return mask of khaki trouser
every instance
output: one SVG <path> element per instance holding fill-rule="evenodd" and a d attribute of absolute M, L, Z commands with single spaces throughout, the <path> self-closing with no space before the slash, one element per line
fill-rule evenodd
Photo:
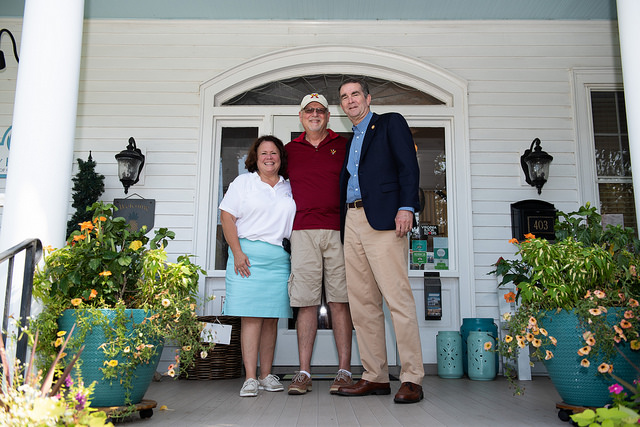
<path fill-rule="evenodd" d="M 384 298 L 390 311 L 397 342 L 401 366 L 400 378 L 401 382 L 410 382 L 421 385 L 424 374 L 421 346 L 415 304 L 407 274 L 408 256 L 408 241 L 406 237 L 396 238 L 395 230 L 379 231 L 370 227 L 363 208 L 351 208 L 347 210 L 344 240 L 344 251 L 348 293 L 353 323 L 355 327 L 361 360 L 365 371 L 362 376 L 366 381 L 389 383 L 385 335 L 385 324 L 382 300 Z"/>

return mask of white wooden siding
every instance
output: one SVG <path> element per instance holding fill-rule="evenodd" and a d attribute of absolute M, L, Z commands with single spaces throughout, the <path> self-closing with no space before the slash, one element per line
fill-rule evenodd
<path fill-rule="evenodd" d="M 179 238 L 168 248 L 171 253 L 193 252 L 194 222 L 200 127 L 199 85 L 226 70 L 259 56 L 289 47 L 334 44 L 377 48 L 410 56 L 448 70 L 468 81 L 469 146 L 474 258 L 460 261 L 474 266 L 476 316 L 497 318 L 496 279 L 486 274 L 499 256 L 512 256 L 509 204 L 524 199 L 541 199 L 555 204 L 558 209 L 571 210 L 581 204 L 579 186 L 594 185 L 577 176 L 576 157 L 577 143 L 590 145 L 590 141 L 576 141 L 571 74 L 573 68 L 619 69 L 620 63 L 616 22 L 601 21 L 271 21 L 91 20 L 85 21 L 75 157 L 86 158 L 90 149 L 98 164 L 97 170 L 107 176 L 104 200 L 124 196 L 116 175 L 115 153 L 123 149 L 131 135 L 147 153 L 143 182 L 130 188 L 130 192 L 157 200 L 156 225 L 174 228 Z M 518 158 L 536 137 L 541 139 L 543 148 L 554 156 L 549 180 L 539 197 L 534 187 L 525 185 Z M 16 69 L 11 63 L 0 75 L 0 130 L 10 126 Z M 0 19 L 0 26 L 10 28 L 19 39 L 20 20 Z"/>

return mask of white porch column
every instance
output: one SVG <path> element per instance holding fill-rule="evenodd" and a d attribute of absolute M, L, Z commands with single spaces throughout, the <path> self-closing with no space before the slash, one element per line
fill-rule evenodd
<path fill-rule="evenodd" d="M 0 252 L 28 238 L 40 238 L 43 244 L 58 247 L 64 243 L 69 205 L 81 53 L 84 7 L 84 0 L 66 0 L 62 2 L 47 0 L 26 0 L 20 47 L 12 130 L 11 152 L 6 183 L 5 200 L 0 237 Z M 20 271 L 14 278 L 11 312 L 17 315 L 22 276 Z M 5 274 L 0 280 L 0 299 L 4 301 Z"/>
<path fill-rule="evenodd" d="M 619 36 L 623 73 L 624 89 L 632 171 L 637 224 L 640 224 L 640 197 L 635 195 L 635 191 L 640 191 L 640 56 L 638 52 L 637 43 L 640 38 L 640 0 L 617 0 L 617 8 Z"/>

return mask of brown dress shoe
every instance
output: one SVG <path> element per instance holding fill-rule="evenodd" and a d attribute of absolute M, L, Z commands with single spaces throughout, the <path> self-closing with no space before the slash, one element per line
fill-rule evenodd
<path fill-rule="evenodd" d="M 355 396 L 378 395 L 386 395 L 390 394 L 390 383 L 384 383 L 370 382 L 366 380 L 361 379 L 356 383 L 352 385 L 348 386 L 343 386 L 338 389 L 337 394 L 344 396 Z"/>
<path fill-rule="evenodd" d="M 394 402 L 399 403 L 416 403 L 423 399 L 424 397 L 422 386 L 409 382 L 403 382 L 399 390 L 395 395 Z"/>

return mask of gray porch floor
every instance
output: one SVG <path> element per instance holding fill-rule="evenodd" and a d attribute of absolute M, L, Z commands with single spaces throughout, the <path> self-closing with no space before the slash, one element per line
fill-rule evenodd
<path fill-rule="evenodd" d="M 202 381 L 164 379 L 159 382 L 153 382 L 145 397 L 156 401 L 158 405 L 151 418 L 141 419 L 135 414 L 124 425 L 141 426 L 278 426 L 492 426 L 570 426 L 558 418 L 555 404 L 561 400 L 548 377 L 534 377 L 533 381 L 522 382 L 526 388 L 524 396 L 514 396 L 504 377 L 500 376 L 494 381 L 474 381 L 467 379 L 442 379 L 436 376 L 426 376 L 424 382 L 425 399 L 417 404 L 400 405 L 393 402 L 393 395 L 400 386 L 399 381 L 391 381 L 392 394 L 388 396 L 342 397 L 329 394 L 330 380 L 313 381 L 313 391 L 301 396 L 289 396 L 286 392 L 287 381 L 283 381 L 285 392 L 266 392 L 261 390 L 257 398 L 243 398 L 238 395 L 244 379 Z M 168 410 L 158 410 L 163 405 L 167 405 Z"/>

